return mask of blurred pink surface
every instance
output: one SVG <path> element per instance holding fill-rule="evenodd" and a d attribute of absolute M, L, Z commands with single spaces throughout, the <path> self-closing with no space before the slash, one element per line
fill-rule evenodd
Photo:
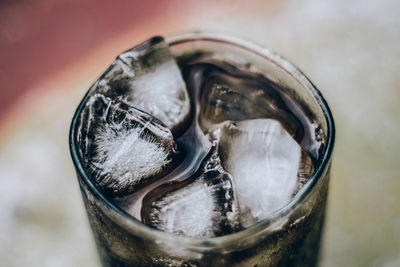
<path fill-rule="evenodd" d="M 117 1 L 113 2 L 101 0 L 71 1 L 66 0 L 52 1 L 43 0 L 39 1 L 24 1 L 7 1 L 0 3 L 0 49 L 1 53 L 0 72 L 1 89 L 0 94 L 0 121 L 15 99 L 38 83 L 67 68 L 91 50 L 113 40 L 115 38 L 128 30 L 138 32 L 132 38 L 132 42 L 126 45 L 133 45 L 144 38 L 143 29 L 147 29 L 149 36 L 172 26 L 172 21 L 167 18 L 167 6 L 173 4 L 171 1 Z M 160 26 L 148 30 L 148 25 L 154 26 L 156 22 Z M 177 23 L 176 19 L 173 23 Z"/>

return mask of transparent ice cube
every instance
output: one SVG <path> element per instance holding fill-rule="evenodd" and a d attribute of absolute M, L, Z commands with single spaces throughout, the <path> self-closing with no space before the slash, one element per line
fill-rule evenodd
<path fill-rule="evenodd" d="M 228 120 L 232 120 L 236 121 L 266 116 L 268 115 L 267 110 L 255 104 L 243 94 L 225 85 L 216 83 L 210 89 L 203 97 L 201 107 L 201 125 L 206 128 L 212 128 L 212 125 Z"/>
<path fill-rule="evenodd" d="M 168 45 L 162 37 L 155 37 L 123 53 L 114 61 L 110 67 L 96 83 L 92 89 L 92 92 L 100 93 L 113 99 L 122 101 L 129 105 L 146 112 L 161 120 L 164 124 L 174 132 L 182 130 L 189 117 L 190 109 L 190 100 L 180 71 L 176 63 L 169 50 Z"/>
<path fill-rule="evenodd" d="M 171 131 L 160 121 L 151 115 L 118 101 L 113 100 L 100 94 L 95 94 L 89 98 L 81 115 L 81 124 L 78 139 L 82 156 L 94 180 L 104 193 L 110 196 L 121 196 L 138 189 L 164 175 L 180 161 L 181 156 L 174 141 Z"/>
<path fill-rule="evenodd" d="M 237 122 L 226 122 L 222 124 L 222 127 L 214 131 L 212 135 L 219 140 L 218 150 L 223 166 L 232 176 L 238 202 L 240 209 L 240 221 L 243 227 L 247 227 L 267 217 L 290 201 L 297 187 L 298 181 L 298 171 L 299 167 L 301 150 L 299 145 L 277 121 L 269 119 L 256 119 Z"/>
<path fill-rule="evenodd" d="M 199 238 L 219 236 L 231 233 L 238 230 L 239 226 L 239 215 L 233 187 L 230 175 L 223 170 L 218 157 L 214 149 L 214 153 L 210 153 L 209 157 L 203 161 L 202 165 L 198 172 L 190 178 L 182 182 L 171 182 L 163 185 L 155 189 L 146 196 L 143 201 L 142 213 L 142 218 L 143 222 L 159 230 L 187 237 Z"/>
<path fill-rule="evenodd" d="M 203 130 L 209 130 L 216 124 L 220 123 L 227 120 L 236 121 L 261 118 L 271 118 L 277 115 L 277 110 L 283 105 L 275 100 L 280 98 L 271 94 L 276 94 L 272 84 L 267 81 L 259 82 L 260 77 L 254 77 L 254 74 L 246 74 L 242 73 L 238 74 L 234 71 L 225 71 L 214 69 L 211 75 L 205 78 L 201 88 L 201 95 L 200 99 L 201 103 L 200 122 Z M 232 66 L 226 66 L 228 69 L 232 69 Z"/>

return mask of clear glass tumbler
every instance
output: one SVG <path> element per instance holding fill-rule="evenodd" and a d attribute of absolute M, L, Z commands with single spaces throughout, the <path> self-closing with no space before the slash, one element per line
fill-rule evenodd
<path fill-rule="evenodd" d="M 108 200 L 95 185 L 83 163 L 77 144 L 78 126 L 80 115 L 88 96 L 86 95 L 77 109 L 72 121 L 70 132 L 70 150 L 77 174 L 85 206 L 103 266 L 313 266 L 317 264 L 329 182 L 331 159 L 334 141 L 334 122 L 328 106 L 318 90 L 297 68 L 287 61 L 269 50 L 238 39 L 213 34 L 191 33 L 172 37 L 167 39 L 173 54 L 178 60 L 189 55 L 195 55 L 197 50 L 207 53 L 196 53 L 200 57 L 222 60 L 234 65 L 249 65 L 250 69 L 262 74 L 285 90 L 304 108 L 309 119 L 320 125 L 319 133 L 324 142 L 312 176 L 288 204 L 269 217 L 242 231 L 224 236 L 204 239 L 197 239 L 178 236 L 153 229 L 142 223 Z"/>

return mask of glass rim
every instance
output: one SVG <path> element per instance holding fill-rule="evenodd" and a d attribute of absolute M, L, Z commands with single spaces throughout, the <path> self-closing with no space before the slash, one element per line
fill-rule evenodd
<path fill-rule="evenodd" d="M 300 83 L 305 89 L 310 90 L 322 111 L 327 125 L 327 134 L 326 147 L 313 174 L 308 181 L 290 201 L 284 206 L 276 211 L 268 217 L 241 231 L 223 236 L 207 238 L 198 238 L 184 237 L 154 229 L 146 225 L 129 214 L 106 198 L 92 180 L 84 165 L 79 153 L 76 139 L 77 135 L 77 123 L 86 101 L 88 97 L 89 91 L 84 96 L 74 114 L 71 124 L 69 135 L 69 143 L 71 156 L 78 175 L 78 179 L 83 180 L 93 195 L 104 204 L 117 224 L 124 227 L 128 232 L 133 228 L 135 233 L 139 233 L 158 241 L 172 242 L 176 245 L 180 245 L 196 251 L 206 251 L 225 248 L 237 245 L 241 243 L 252 236 L 256 236 L 263 233 L 268 232 L 270 226 L 279 219 L 290 213 L 293 209 L 300 205 L 311 192 L 319 180 L 323 175 L 331 159 L 334 144 L 335 134 L 335 128 L 333 118 L 330 110 L 325 100 L 320 92 L 314 84 L 296 67 L 291 63 L 268 48 L 262 47 L 250 42 L 234 37 L 219 34 L 198 32 L 175 35 L 165 38 L 170 46 L 176 45 L 182 43 L 198 41 L 208 41 L 227 44 L 247 50 L 260 56 L 271 62 L 285 71 Z"/>

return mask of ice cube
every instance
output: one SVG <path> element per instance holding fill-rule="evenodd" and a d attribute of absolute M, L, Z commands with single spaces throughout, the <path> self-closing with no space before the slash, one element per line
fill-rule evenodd
<path fill-rule="evenodd" d="M 203 95 L 201 107 L 200 124 L 207 129 L 212 128 L 213 125 L 227 120 L 232 120 L 236 121 L 260 117 L 269 115 L 265 109 L 255 104 L 242 94 L 225 85 L 216 83 L 210 89 L 210 91 Z"/>
<path fill-rule="evenodd" d="M 283 106 L 274 99 L 280 99 L 272 95 L 276 91 L 270 88 L 270 84 L 267 80 L 261 83 L 259 79 L 255 79 L 254 74 L 243 74 L 242 72 L 240 77 L 231 70 L 231 73 L 220 70 L 214 70 L 212 75 L 209 75 L 201 87 L 201 100 L 200 123 L 203 130 L 209 130 L 216 124 L 220 123 L 227 120 L 236 121 L 261 118 L 272 118 L 277 112 L 275 111 Z"/>
<path fill-rule="evenodd" d="M 160 37 L 155 37 L 123 53 L 113 62 L 111 66 L 98 81 L 92 89 L 92 92 L 100 93 L 111 98 L 125 102 L 129 105 L 146 112 L 161 120 L 174 133 L 184 128 L 189 117 L 190 109 L 190 100 L 180 71 L 164 39 Z"/>
<path fill-rule="evenodd" d="M 243 227 L 247 227 L 261 220 L 266 218 L 289 202 L 296 189 L 298 181 L 298 171 L 301 151 L 300 147 L 296 142 L 281 125 L 279 122 L 269 119 L 256 119 L 237 122 L 225 122 L 221 128 L 213 132 L 214 138 L 219 139 L 218 151 L 222 164 L 226 170 L 232 174 L 233 181 L 240 210 L 240 220 Z"/>
<path fill-rule="evenodd" d="M 113 100 L 100 94 L 95 94 L 89 98 L 81 115 L 81 128 L 78 138 L 81 153 L 93 179 L 105 194 L 109 196 L 121 196 L 134 191 L 162 176 L 180 162 L 181 155 L 178 151 L 171 132 L 161 121 L 146 113 L 121 102 Z"/>
<path fill-rule="evenodd" d="M 155 189 L 144 198 L 142 206 L 142 221 L 147 224 L 159 230 L 187 237 L 199 238 L 219 236 L 231 233 L 238 230 L 239 227 L 238 210 L 230 175 L 223 170 L 218 157 L 214 149 L 214 153 L 211 152 L 208 158 L 204 160 L 200 169 L 195 175 L 182 182 L 170 182 Z"/>

